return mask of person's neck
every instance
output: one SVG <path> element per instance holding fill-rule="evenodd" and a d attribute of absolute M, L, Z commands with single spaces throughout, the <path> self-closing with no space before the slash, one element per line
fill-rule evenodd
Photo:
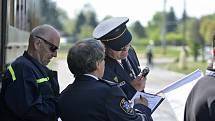
<path fill-rule="evenodd" d="M 34 50 L 28 49 L 27 51 L 28 55 L 29 55 L 40 63 L 41 63 L 40 58 L 40 57 Z"/>
<path fill-rule="evenodd" d="M 118 59 L 111 54 L 110 53 L 106 53 L 106 57 L 107 55 L 108 57 L 113 59 L 116 60 L 120 60 L 122 59 Z"/>
<path fill-rule="evenodd" d="M 29 55 L 34 58 L 35 56 L 35 55 L 33 51 L 28 49 L 27 51 L 28 55 Z"/>

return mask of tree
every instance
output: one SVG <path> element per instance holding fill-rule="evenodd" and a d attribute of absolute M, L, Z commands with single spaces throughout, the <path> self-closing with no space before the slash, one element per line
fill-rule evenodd
<path fill-rule="evenodd" d="M 193 40 L 191 44 L 192 50 L 194 57 L 194 61 L 197 61 L 199 53 L 198 51 L 201 47 L 202 49 L 202 57 L 204 62 L 204 46 L 205 44 L 203 39 L 199 31 L 200 23 L 198 19 L 195 19 L 194 23 L 193 24 L 193 28 L 191 36 L 192 36 Z"/>
<path fill-rule="evenodd" d="M 81 10 L 77 17 L 74 27 L 73 37 L 77 39 L 74 40 L 80 40 L 87 37 L 91 37 L 92 35 L 93 29 L 97 26 L 98 22 L 97 21 L 97 17 L 95 12 L 93 8 L 90 4 L 85 4 L 83 8 Z"/>
<path fill-rule="evenodd" d="M 205 41 L 207 43 L 205 44 L 211 45 L 212 41 L 212 35 L 214 34 L 215 30 L 215 14 L 211 14 L 213 15 L 208 15 L 201 18 L 200 23 L 200 33 Z"/>
<path fill-rule="evenodd" d="M 97 16 L 94 9 L 92 5 L 88 3 L 89 4 L 85 4 L 83 9 L 82 10 L 86 19 L 86 24 L 87 24 L 93 27 L 93 28 L 97 26 L 98 22 L 97 21 Z"/>
<path fill-rule="evenodd" d="M 132 26 L 132 30 L 137 37 L 140 38 L 146 37 L 145 29 L 144 28 L 139 21 L 135 21 L 133 25 Z"/>
<path fill-rule="evenodd" d="M 151 21 L 148 22 L 148 27 L 146 28 L 147 32 L 147 34 L 150 40 L 154 40 L 155 44 L 160 44 L 160 35 L 162 26 L 161 21 L 162 23 L 162 14 L 163 16 L 162 12 L 156 12 Z"/>
<path fill-rule="evenodd" d="M 83 11 L 81 11 L 78 15 L 76 20 L 74 33 L 77 34 L 79 34 L 81 31 L 81 27 L 85 24 L 86 20 L 86 19 L 84 15 Z"/>
<path fill-rule="evenodd" d="M 170 32 L 166 34 L 167 45 L 168 44 L 176 46 L 181 45 L 182 45 L 183 42 L 180 40 L 183 40 L 182 34 L 174 32 Z"/>
<path fill-rule="evenodd" d="M 42 19 L 41 23 L 44 24 L 49 24 L 53 26 L 59 30 L 62 30 L 63 28 L 63 26 L 61 22 L 62 19 L 67 17 L 66 13 L 62 10 L 56 7 L 56 3 L 50 0 L 40 0 L 41 10 Z"/>
<path fill-rule="evenodd" d="M 93 27 L 87 24 L 85 24 L 81 27 L 81 31 L 78 35 L 79 40 L 84 40 L 82 39 L 87 38 L 92 37 L 92 33 L 94 29 Z"/>
<path fill-rule="evenodd" d="M 75 29 L 75 25 L 74 27 L 75 20 L 69 19 L 67 19 L 63 21 L 63 31 L 67 33 L 68 34 L 72 34 L 74 31 Z"/>
<path fill-rule="evenodd" d="M 88 14 L 89 18 L 86 20 L 88 20 L 88 24 L 94 28 L 96 27 L 98 23 L 97 20 L 95 12 L 89 12 Z"/>
<path fill-rule="evenodd" d="M 173 7 L 171 7 L 170 11 L 167 15 L 167 19 L 165 20 L 167 20 L 166 29 L 167 32 L 175 32 L 177 27 L 177 19 L 174 12 Z"/>

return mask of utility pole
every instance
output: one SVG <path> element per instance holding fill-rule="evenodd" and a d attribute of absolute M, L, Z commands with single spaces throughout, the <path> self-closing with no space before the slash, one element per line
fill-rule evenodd
<path fill-rule="evenodd" d="M 187 45 L 186 44 L 186 21 L 187 17 L 186 8 L 186 0 L 184 0 L 184 4 L 183 17 L 183 37 L 184 41 L 183 46 Z"/>
<path fill-rule="evenodd" d="M 164 0 L 163 7 L 163 20 L 161 32 L 161 46 L 162 44 L 164 54 L 166 54 L 166 36 L 165 38 L 166 34 L 166 0 Z"/>
<path fill-rule="evenodd" d="M 179 58 L 179 68 L 183 69 L 187 69 L 187 55 L 188 53 L 186 47 L 186 20 L 187 16 L 186 11 L 186 1 L 184 0 L 184 5 L 183 16 L 182 20 L 183 24 L 183 33 L 182 31 L 184 42 L 182 43 L 182 47 Z"/>

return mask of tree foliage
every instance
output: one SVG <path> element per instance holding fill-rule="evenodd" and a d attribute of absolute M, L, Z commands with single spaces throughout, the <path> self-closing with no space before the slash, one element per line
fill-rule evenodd
<path fill-rule="evenodd" d="M 156 12 L 151 21 L 148 22 L 148 25 L 146 29 L 148 37 L 150 40 L 154 40 L 155 44 L 158 43 L 160 43 L 160 36 L 162 24 L 161 25 L 162 19 L 162 12 Z"/>
<path fill-rule="evenodd" d="M 206 44 L 211 45 L 212 41 L 212 35 L 214 34 L 215 30 L 215 14 L 213 14 L 211 15 L 205 16 L 201 18 L 200 23 L 200 31 L 199 29 L 201 36 L 202 34 L 203 39 L 205 40 Z"/>
<path fill-rule="evenodd" d="M 78 15 L 75 21 L 74 27 L 73 36 L 76 36 L 74 37 L 78 39 L 76 40 L 80 40 L 84 38 L 88 38 L 91 37 L 92 33 L 94 29 L 97 25 L 98 24 L 97 17 L 97 16 L 93 8 L 90 4 L 86 4 L 86 6 L 85 4 L 81 11 Z"/>
<path fill-rule="evenodd" d="M 74 34 L 79 34 L 81 31 L 81 27 L 85 24 L 86 20 L 86 19 L 84 15 L 83 11 L 82 11 L 78 14 L 75 25 Z"/>
<path fill-rule="evenodd" d="M 139 21 L 135 21 L 131 28 L 132 28 L 133 33 L 139 38 L 143 38 L 146 37 L 145 29 L 141 24 Z"/>
<path fill-rule="evenodd" d="M 194 57 L 194 61 L 197 61 L 199 54 L 199 50 L 201 47 L 203 52 L 204 50 L 204 41 L 199 31 L 200 25 L 200 21 L 197 19 L 195 19 L 193 23 L 193 27 L 191 33 L 191 37 L 193 38 L 192 41 L 191 40 L 189 44 L 192 49 L 191 48 Z M 204 60 L 204 57 L 203 58 Z"/>
<path fill-rule="evenodd" d="M 63 28 L 62 20 L 65 18 L 68 18 L 66 14 L 66 12 L 61 9 L 57 8 L 56 3 L 50 0 L 40 0 L 41 4 L 40 5 L 42 13 L 41 11 L 42 18 L 41 16 L 42 20 L 41 21 L 42 24 L 49 24 L 53 26 L 59 30 L 62 30 Z"/>
<path fill-rule="evenodd" d="M 170 12 L 168 12 L 166 19 L 166 31 L 169 32 L 175 32 L 177 27 L 177 19 L 175 15 L 173 7 L 171 7 Z"/>

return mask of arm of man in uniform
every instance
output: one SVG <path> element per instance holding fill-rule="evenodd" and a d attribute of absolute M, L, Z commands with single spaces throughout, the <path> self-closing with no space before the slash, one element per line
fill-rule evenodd
<path fill-rule="evenodd" d="M 123 92 L 119 87 L 115 86 L 113 86 L 110 92 L 110 94 L 108 98 L 107 96 L 106 106 L 107 114 L 110 121 L 152 121 L 151 115 L 151 111 L 148 107 L 143 105 L 144 104 L 137 104 L 133 107 L 137 108 L 137 110 L 131 107 L 131 105 Z"/>
<path fill-rule="evenodd" d="M 48 121 L 52 121 L 56 119 L 56 99 L 51 88 L 51 83 L 50 85 L 48 81 L 45 81 L 39 84 L 37 82 L 36 75 L 34 71 L 33 71 L 31 67 L 23 65 L 22 64 L 20 68 L 20 65 L 16 66 L 18 67 L 13 67 L 15 73 L 16 79 L 7 88 L 7 90 L 5 96 L 5 100 L 10 110 L 19 117 L 24 119 L 25 120 L 30 120 L 35 119 L 33 120 Z"/>

